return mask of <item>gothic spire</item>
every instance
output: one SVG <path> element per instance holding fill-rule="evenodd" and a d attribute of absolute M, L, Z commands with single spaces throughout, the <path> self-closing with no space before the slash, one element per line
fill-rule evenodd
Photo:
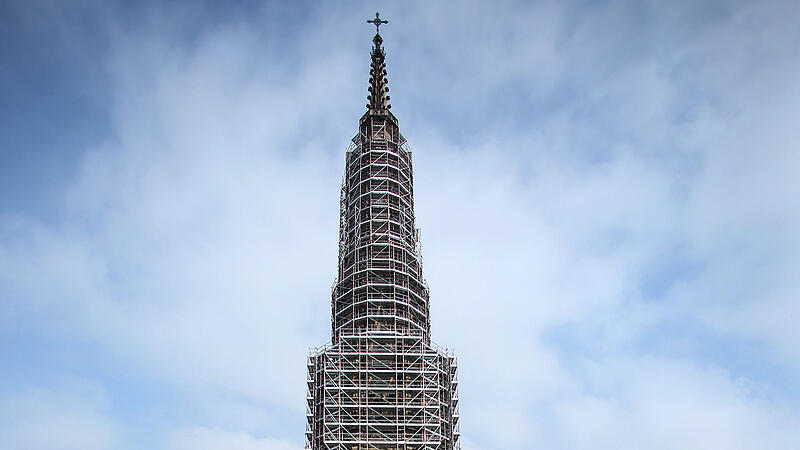
<path fill-rule="evenodd" d="M 388 94 L 388 83 L 385 59 L 385 52 L 382 46 L 383 41 L 379 33 L 379 25 L 388 23 L 388 21 L 380 19 L 379 13 L 376 13 L 375 19 L 366 21 L 376 26 L 376 34 L 373 39 L 374 46 L 371 51 L 371 61 L 369 95 L 367 96 L 368 104 L 366 105 L 370 112 L 379 113 L 385 113 L 392 107 L 389 103 L 390 97 Z"/>

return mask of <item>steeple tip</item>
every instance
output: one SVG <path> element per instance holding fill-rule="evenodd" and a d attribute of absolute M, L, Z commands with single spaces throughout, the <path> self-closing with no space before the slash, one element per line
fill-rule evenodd
<path fill-rule="evenodd" d="M 368 102 L 367 107 L 370 112 L 381 113 L 385 113 L 392 107 L 389 103 L 387 74 L 385 60 L 385 52 L 382 46 L 383 40 L 379 33 L 379 26 L 389 22 L 381 19 L 379 13 L 376 12 L 375 19 L 367 20 L 367 23 L 376 25 L 376 34 L 373 39 L 373 46 L 371 53 L 370 85 L 368 90 L 370 94 L 367 97 Z"/>

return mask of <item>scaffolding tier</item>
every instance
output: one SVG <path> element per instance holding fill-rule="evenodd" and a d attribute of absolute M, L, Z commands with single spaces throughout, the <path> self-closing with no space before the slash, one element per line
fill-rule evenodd
<path fill-rule="evenodd" d="M 409 336 L 398 334 L 361 333 L 357 334 L 341 334 L 339 344 L 313 350 L 308 360 L 307 448 L 350 450 L 356 449 L 407 450 L 413 449 L 450 450 L 459 448 L 457 360 L 452 353 L 429 344 L 420 336 Z"/>

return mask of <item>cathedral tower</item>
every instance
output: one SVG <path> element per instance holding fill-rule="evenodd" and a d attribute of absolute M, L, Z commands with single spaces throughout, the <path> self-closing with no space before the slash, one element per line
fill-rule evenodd
<path fill-rule="evenodd" d="M 381 450 L 460 449 L 456 362 L 454 354 L 431 344 L 429 289 L 423 277 L 419 241 L 419 232 L 415 225 L 412 156 L 405 138 L 400 134 L 397 120 L 390 110 L 384 49 L 378 27 L 386 22 L 377 17 L 368 21 L 377 27 L 372 46 L 367 110 L 360 120 L 358 133 L 352 140 L 346 153 L 345 172 L 341 194 L 338 275 L 332 291 L 332 343 L 312 351 L 308 361 L 308 379 L 306 449 Z"/>

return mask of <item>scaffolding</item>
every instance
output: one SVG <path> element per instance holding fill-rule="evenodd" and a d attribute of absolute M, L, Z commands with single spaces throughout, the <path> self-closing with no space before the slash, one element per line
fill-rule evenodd
<path fill-rule="evenodd" d="M 459 448 L 457 360 L 452 353 L 426 344 L 420 337 L 396 335 L 359 334 L 355 335 L 342 335 L 339 345 L 314 350 L 308 359 L 308 375 L 307 448 L 352 450 L 371 449 L 437 449 L 446 450 Z"/>
<path fill-rule="evenodd" d="M 331 343 L 312 350 L 308 359 L 306 449 L 362 450 L 366 449 L 395 450 L 460 450 L 458 399 L 457 360 L 451 351 L 439 347 L 431 342 L 429 288 L 423 277 L 418 230 L 415 226 L 412 154 L 405 138 L 400 134 L 397 119 L 389 110 L 382 39 L 376 34 L 373 47 L 368 110 L 360 120 L 359 131 L 348 147 L 341 194 L 338 274 L 331 293 Z"/>
<path fill-rule="evenodd" d="M 421 260 L 418 251 L 418 231 L 415 226 L 413 206 L 413 179 L 411 153 L 405 140 L 400 134 L 393 116 L 364 115 L 359 134 L 353 140 L 346 157 L 346 173 L 343 182 L 340 210 L 341 217 L 340 234 L 339 272 L 332 296 L 332 342 L 337 342 L 342 329 L 355 328 L 387 329 L 422 335 L 429 341 L 429 289 L 422 276 Z"/>

